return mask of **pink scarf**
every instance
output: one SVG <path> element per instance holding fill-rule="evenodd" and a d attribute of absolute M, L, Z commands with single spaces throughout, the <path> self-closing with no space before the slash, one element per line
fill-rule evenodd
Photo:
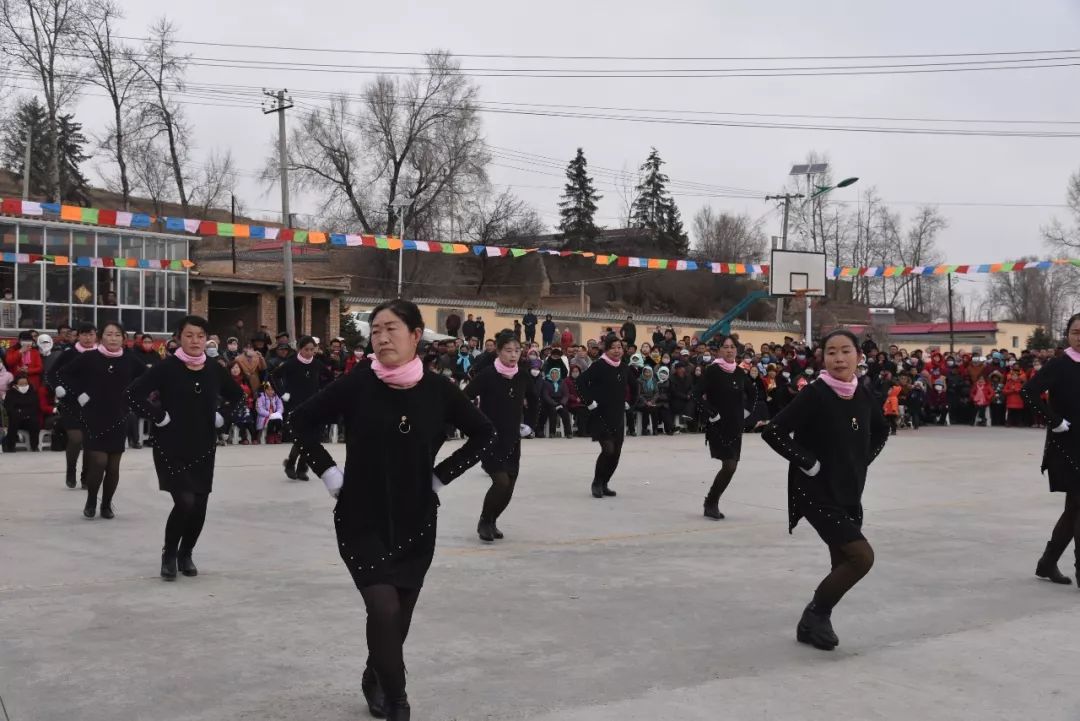
<path fill-rule="evenodd" d="M 298 353 L 296 357 L 299 362 L 306 365 L 312 363 L 314 359 L 314 355 L 309 358 L 306 358 L 301 354 Z"/>
<path fill-rule="evenodd" d="M 725 360 L 721 358 L 716 358 L 713 362 L 714 365 L 718 365 L 722 370 L 728 373 L 733 373 L 736 368 L 736 363 L 732 361 L 730 362 Z"/>
<path fill-rule="evenodd" d="M 843 381 L 834 377 L 828 372 L 824 372 L 819 377 L 822 381 L 834 391 L 838 395 L 842 397 L 852 397 L 858 386 L 858 380 L 857 376 L 848 381 Z"/>
<path fill-rule="evenodd" d="M 613 367 L 618 367 L 622 364 L 620 361 L 612 359 L 605 353 L 600 356 L 607 364 Z"/>
<path fill-rule="evenodd" d="M 518 373 L 519 366 L 517 365 L 510 366 L 503 364 L 500 358 L 496 358 L 494 362 L 494 366 L 497 372 L 502 376 L 508 379 L 512 378 Z"/>
<path fill-rule="evenodd" d="M 1075 350 L 1071 347 L 1065 348 L 1065 353 L 1069 358 L 1075 362 L 1080 362 L 1080 351 Z"/>
<path fill-rule="evenodd" d="M 109 350 L 103 345 L 98 345 L 97 350 L 103 355 L 110 358 L 115 358 L 120 357 L 124 354 L 124 349 L 122 348 L 114 352 Z"/>
<path fill-rule="evenodd" d="M 78 353 L 83 353 L 90 350 L 94 350 L 98 348 L 97 344 L 88 348 L 77 343 L 73 346 Z"/>
<path fill-rule="evenodd" d="M 187 365 L 204 365 L 206 361 L 206 357 L 205 352 L 200 354 L 199 356 L 192 356 L 183 351 L 182 347 L 177 347 L 174 356 Z"/>
<path fill-rule="evenodd" d="M 379 380 L 391 387 L 403 389 L 413 387 L 422 379 L 424 372 L 424 367 L 420 358 L 414 356 L 412 360 L 402 365 L 394 367 L 384 365 L 377 358 L 372 361 L 372 368 Z"/>

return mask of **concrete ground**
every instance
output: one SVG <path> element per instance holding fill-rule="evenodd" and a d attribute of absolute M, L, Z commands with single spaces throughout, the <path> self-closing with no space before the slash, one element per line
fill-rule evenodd
<path fill-rule="evenodd" d="M 612 721 L 667 719 L 1080 719 L 1080 592 L 1034 579 L 1033 567 L 1063 501 L 1037 472 L 1043 437 L 1037 431 L 955 428 L 903 433 L 891 441 L 869 475 L 866 534 L 877 551 L 877 566 L 833 614 L 841 646 L 829 654 L 794 642 L 794 625 L 829 560 L 815 533 L 804 525 L 787 535 L 783 463 L 756 437 L 746 437 L 741 467 L 722 506 L 729 518 L 718 523 L 701 518 L 701 499 L 715 469 L 699 436 L 629 439 L 614 485 L 618 499 L 593 500 L 588 492 L 595 446 L 584 439 L 526 441 L 519 491 L 500 524 L 508 538 L 492 546 L 479 543 L 474 528 L 487 477 L 475 468 L 443 492 L 438 551 L 405 648 L 414 720 Z M 206 529 L 195 555 L 201 576 L 166 584 L 158 578 L 159 550 L 169 497 L 157 491 L 148 450 L 125 454 L 115 521 L 82 519 L 83 494 L 63 487 L 61 453 L 0 456 L 0 692 L 11 721 L 367 719 L 358 687 L 366 653 L 362 602 L 336 552 L 328 497 L 320 482 L 288 482 L 281 473 L 281 446 L 222 448 Z M 1072 573 L 1071 550 L 1061 566 Z"/>

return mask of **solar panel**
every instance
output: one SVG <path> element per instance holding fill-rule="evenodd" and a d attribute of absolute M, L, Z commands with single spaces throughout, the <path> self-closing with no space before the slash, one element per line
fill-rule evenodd
<path fill-rule="evenodd" d="M 828 169 L 829 166 L 828 163 L 816 163 L 809 166 L 808 174 L 818 174 L 825 173 Z"/>
<path fill-rule="evenodd" d="M 806 164 L 793 165 L 789 174 L 790 175 L 805 175 L 809 170 L 811 166 Z"/>

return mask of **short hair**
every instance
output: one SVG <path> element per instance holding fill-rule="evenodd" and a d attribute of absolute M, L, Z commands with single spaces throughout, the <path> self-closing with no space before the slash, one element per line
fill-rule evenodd
<path fill-rule="evenodd" d="M 389 311 L 400 319 L 410 331 L 423 330 L 425 326 L 422 316 L 418 307 L 415 303 L 399 298 L 382 302 L 372 310 L 370 315 L 371 323 L 381 311 Z"/>
<path fill-rule="evenodd" d="M 176 331 L 177 336 L 181 335 L 184 330 L 187 326 L 194 326 L 201 329 L 209 335 L 209 328 L 208 321 L 203 317 L 195 315 L 187 315 L 180 319 L 177 324 Z"/>
<path fill-rule="evenodd" d="M 297 344 L 297 349 L 301 348 L 309 344 L 313 345 L 317 345 L 313 337 L 309 335 L 305 335 L 300 337 Z"/>
<path fill-rule="evenodd" d="M 104 322 L 101 328 L 102 332 L 109 327 L 114 327 L 121 332 L 122 336 L 126 336 L 126 332 L 122 324 L 118 321 L 112 320 Z"/>

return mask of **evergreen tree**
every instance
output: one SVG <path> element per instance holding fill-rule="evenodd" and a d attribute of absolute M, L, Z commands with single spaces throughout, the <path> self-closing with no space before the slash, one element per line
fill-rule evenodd
<path fill-rule="evenodd" d="M 1032 350 L 1043 350 L 1055 348 L 1057 342 L 1051 333 L 1041 326 L 1035 328 L 1032 335 L 1027 338 L 1026 345 L 1027 349 Z"/>
<path fill-rule="evenodd" d="M 587 163 L 582 148 L 578 148 L 575 158 L 568 164 L 566 172 L 567 181 L 562 198 L 559 204 L 561 220 L 558 226 L 570 249 L 585 249 L 591 246 L 600 234 L 600 229 L 595 225 L 594 216 L 597 209 L 597 201 L 602 198 L 595 190 L 593 183 L 587 172 Z"/>
<path fill-rule="evenodd" d="M 689 243 L 688 237 L 684 230 L 679 210 L 665 187 L 670 178 L 662 171 L 663 161 L 653 147 L 644 164 L 640 167 L 641 179 L 636 188 L 636 196 L 631 211 L 631 222 L 634 227 L 649 230 L 658 251 L 666 256 L 681 257 L 687 255 Z"/>
<path fill-rule="evenodd" d="M 31 139 L 30 174 L 30 194 L 42 197 L 49 197 L 49 148 L 47 140 L 47 112 L 43 105 L 34 97 L 19 104 L 9 123 L 3 137 L 2 160 L 4 168 L 15 174 L 21 184 L 24 172 L 26 138 L 29 131 Z M 58 117 L 58 143 L 61 155 L 60 164 L 61 198 L 52 200 L 75 202 L 84 204 L 88 203 L 88 182 L 81 172 L 80 165 L 90 157 L 83 152 L 88 139 L 83 135 L 81 124 L 74 121 L 72 113 Z"/>

